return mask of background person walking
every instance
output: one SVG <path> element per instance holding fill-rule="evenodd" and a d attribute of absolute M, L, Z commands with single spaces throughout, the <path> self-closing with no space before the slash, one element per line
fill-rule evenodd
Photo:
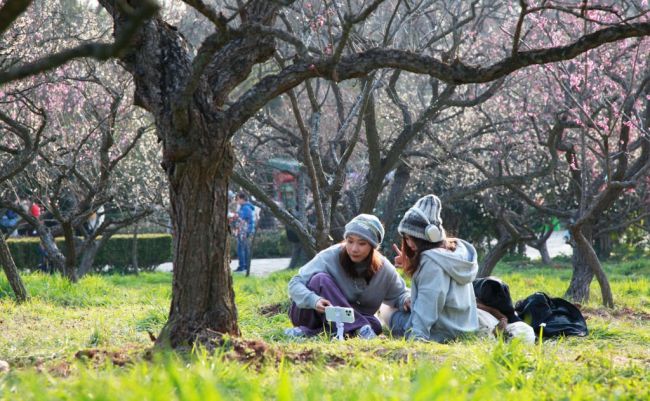
<path fill-rule="evenodd" d="M 255 232 L 255 219 L 254 206 L 249 202 L 246 194 L 241 192 L 236 195 L 236 201 L 239 206 L 238 212 L 238 216 L 236 224 L 237 252 L 239 263 L 239 265 L 235 272 L 246 272 L 250 270 L 251 256 L 251 240 Z"/>

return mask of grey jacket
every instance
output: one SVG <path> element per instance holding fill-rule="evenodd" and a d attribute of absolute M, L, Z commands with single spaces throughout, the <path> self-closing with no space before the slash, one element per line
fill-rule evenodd
<path fill-rule="evenodd" d="M 334 280 L 352 306 L 361 313 L 368 315 L 375 314 L 382 302 L 395 307 L 401 307 L 405 299 L 410 295 L 403 279 L 397 273 L 393 265 L 384 257 L 382 267 L 367 284 L 364 278 L 352 279 L 343 269 L 340 263 L 339 256 L 343 246 L 339 243 L 320 252 L 309 262 L 301 268 L 288 284 L 289 295 L 299 308 L 308 309 L 315 309 L 316 302 L 320 299 L 319 295 L 307 288 L 307 284 L 313 275 L 322 272 L 329 274 Z"/>
<path fill-rule="evenodd" d="M 478 328 L 478 322 L 475 296 L 472 283 L 478 271 L 477 256 L 475 248 L 467 242 L 459 239 L 454 252 L 442 249 L 432 249 L 422 253 L 419 267 L 412 279 L 412 308 L 408 325 L 411 329 L 407 333 L 408 338 L 441 342 L 453 339 L 464 333 L 475 332 Z"/>

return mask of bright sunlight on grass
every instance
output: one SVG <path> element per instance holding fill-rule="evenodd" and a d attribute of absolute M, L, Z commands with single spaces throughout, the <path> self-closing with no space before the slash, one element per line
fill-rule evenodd
<path fill-rule="evenodd" d="M 548 400 L 650 399 L 650 284 L 645 270 L 650 261 L 607 265 L 617 306 L 613 311 L 600 307 L 597 283 L 592 286 L 592 301 L 582 307 L 590 329 L 590 337 L 553 340 L 531 346 L 515 342 L 470 339 L 448 345 L 413 343 L 385 338 L 376 341 L 352 340 L 338 343 L 320 337 L 298 342 L 285 338 L 282 330 L 288 326 L 286 283 L 293 273 L 284 271 L 265 278 L 234 277 L 242 339 L 228 339 L 213 355 L 200 348 L 190 354 L 148 352 L 153 344 L 149 334 L 156 336 L 166 320 L 171 294 L 171 276 L 166 273 L 150 273 L 137 276 L 90 276 L 73 285 L 59 277 L 34 274 L 24 276 L 32 300 L 19 306 L 10 299 L 11 292 L 3 276 L 0 282 L 0 359 L 10 362 L 10 373 L 0 373 L 0 400 L 271 400 Z M 515 301 L 539 290 L 561 297 L 571 270 L 562 265 L 550 268 L 512 262 L 500 265 L 496 271 L 510 286 Z"/>

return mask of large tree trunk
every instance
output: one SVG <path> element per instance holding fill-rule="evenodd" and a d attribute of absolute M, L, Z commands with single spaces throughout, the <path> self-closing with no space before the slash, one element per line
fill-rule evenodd
<path fill-rule="evenodd" d="M 72 282 L 77 282 L 78 278 L 76 272 L 76 261 L 77 263 L 76 248 L 74 230 L 73 226 L 68 222 L 66 222 L 61 224 L 63 231 L 65 242 L 65 252 L 64 275 L 67 278 Z"/>
<path fill-rule="evenodd" d="M 45 253 L 45 257 L 51 265 L 52 271 L 56 271 L 62 274 L 65 274 L 65 262 L 66 264 L 65 256 L 61 252 L 57 245 L 53 236 L 49 229 L 43 225 L 38 225 L 37 230 L 38 234 L 41 241 L 41 245 Z"/>
<path fill-rule="evenodd" d="M 173 294 L 169 318 L 158 339 L 158 344 L 175 348 L 188 346 L 197 341 L 201 342 L 214 337 L 215 333 L 239 334 L 230 267 L 228 221 L 227 223 L 228 184 L 233 165 L 232 148 L 227 141 L 223 146 L 220 163 L 215 163 L 214 155 L 202 153 L 174 166 L 168 174 L 169 178 L 171 209 L 174 233 Z"/>
<path fill-rule="evenodd" d="M 498 261 L 502 259 L 507 253 L 511 247 L 515 242 L 510 236 L 501 236 L 498 241 L 496 245 L 485 257 L 483 261 L 480 265 L 477 277 L 486 277 L 491 275 Z"/>
<path fill-rule="evenodd" d="M 577 246 L 573 246 L 573 251 L 572 262 L 573 270 L 570 284 L 565 294 L 565 297 L 579 303 L 585 303 L 589 300 L 590 292 L 590 285 L 594 275 L 592 270 L 588 265 L 586 256 L 578 250 Z"/>
<path fill-rule="evenodd" d="M 548 245 L 546 241 L 543 241 L 540 246 L 540 247 L 536 249 L 539 251 L 541 256 L 542 264 L 547 265 L 551 265 L 552 261 L 548 248 Z"/>
<path fill-rule="evenodd" d="M 502 259 L 517 242 L 517 239 L 513 238 L 513 237 L 503 222 L 497 220 L 496 229 L 499 237 L 496 246 L 490 250 L 479 267 L 477 277 L 486 277 L 491 275 L 498 261 Z"/>
<path fill-rule="evenodd" d="M 382 249 L 386 252 L 392 252 L 392 244 L 400 241 L 399 233 L 397 231 L 397 227 L 398 221 L 395 221 L 400 202 L 404 200 L 404 191 L 410 179 L 410 169 L 405 163 L 400 163 L 397 167 L 393 181 L 391 185 L 381 218 L 386 229 L 385 241 L 382 245 Z"/>
<path fill-rule="evenodd" d="M 404 197 L 404 191 L 410 179 L 410 168 L 404 163 L 401 161 L 396 170 L 385 205 L 383 212 L 382 219 L 387 228 L 392 223 L 396 216 L 400 201 L 402 201 Z"/>
<path fill-rule="evenodd" d="M 551 236 L 553 232 L 553 229 L 544 232 L 540 237 L 533 238 L 528 240 L 524 243 L 540 252 L 541 260 L 544 265 L 550 265 L 552 262 L 548 248 L 548 240 Z"/>
<path fill-rule="evenodd" d="M 15 295 L 17 303 L 23 302 L 28 298 L 28 294 L 23 283 L 6 242 L 3 234 L 0 232 L 0 264 L 2 264 L 3 269 Z"/>
<path fill-rule="evenodd" d="M 97 254 L 100 247 L 96 240 L 91 242 L 91 243 L 86 245 L 80 255 L 80 260 L 77 275 L 78 277 L 82 277 L 87 274 L 91 271 Z"/>
<path fill-rule="evenodd" d="M 573 273 L 570 285 L 566 292 L 565 296 L 571 299 L 575 302 L 584 303 L 589 300 L 590 292 L 590 284 L 595 275 L 600 285 L 603 305 L 610 307 L 614 307 L 613 297 L 609 283 L 606 275 L 591 244 L 591 229 L 588 227 L 583 228 L 579 227 L 572 227 L 570 230 L 575 242 L 573 261 Z"/>
<path fill-rule="evenodd" d="M 367 174 L 365 190 L 359 207 L 359 213 L 372 213 L 378 198 L 384 186 L 385 174 L 381 171 L 372 171 Z"/>

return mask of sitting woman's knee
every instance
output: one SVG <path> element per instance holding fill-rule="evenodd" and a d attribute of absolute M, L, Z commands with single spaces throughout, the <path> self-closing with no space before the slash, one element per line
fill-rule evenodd
<path fill-rule="evenodd" d="M 333 283 L 335 284 L 334 280 L 330 274 L 322 272 L 313 275 L 310 279 L 307 286 L 311 289 L 313 290 L 320 287 L 325 283 Z"/>

